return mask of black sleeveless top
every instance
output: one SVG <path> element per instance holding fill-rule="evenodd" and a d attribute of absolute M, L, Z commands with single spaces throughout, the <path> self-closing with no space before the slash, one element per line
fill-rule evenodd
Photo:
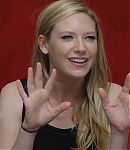
<path fill-rule="evenodd" d="M 33 150 L 72 150 L 72 148 L 76 148 L 76 141 L 77 131 L 76 127 L 67 129 L 62 129 L 54 127 L 48 124 L 44 126 L 40 127 L 36 135 L 33 146 Z M 27 90 L 27 80 L 25 79 L 26 80 L 21 80 L 22 83 L 25 91 L 28 93 Z M 24 120 L 25 112 L 25 108 L 23 104 L 22 121 Z M 95 150 L 95 146 L 93 145 L 87 150 Z"/>

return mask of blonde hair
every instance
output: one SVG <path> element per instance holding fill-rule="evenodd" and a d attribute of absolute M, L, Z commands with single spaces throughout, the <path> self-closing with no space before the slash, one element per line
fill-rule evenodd
<path fill-rule="evenodd" d="M 34 49 L 33 58 L 32 62 L 34 70 L 35 75 L 36 65 L 37 62 L 41 62 L 43 69 L 43 77 L 44 83 L 43 87 L 45 85 L 49 75 L 48 74 L 50 70 L 50 68 L 49 59 L 47 53 L 46 55 L 42 53 L 38 45 L 38 37 L 41 33 L 42 34 L 48 39 L 50 38 L 51 34 L 51 32 L 56 24 L 61 20 L 73 14 L 78 13 L 84 13 L 90 16 L 93 21 L 95 22 L 95 26 L 97 37 L 98 49 L 96 58 L 93 66 L 89 72 L 86 76 L 84 80 L 84 84 L 83 86 L 81 100 L 77 102 L 75 106 L 73 116 L 73 120 L 75 124 L 78 124 L 77 133 L 77 142 L 78 148 L 75 148 L 75 150 L 86 150 L 93 142 L 95 145 L 97 150 L 106 150 L 108 146 L 109 140 L 109 127 L 107 119 L 102 108 L 101 101 L 98 92 L 98 87 L 102 87 L 107 90 L 108 88 L 109 75 L 109 71 L 106 56 L 104 50 L 103 40 L 101 30 L 100 28 L 98 19 L 95 13 L 85 4 L 78 0 L 60 0 L 52 3 L 46 8 L 43 10 L 39 16 L 37 23 L 36 38 L 34 45 Z"/>

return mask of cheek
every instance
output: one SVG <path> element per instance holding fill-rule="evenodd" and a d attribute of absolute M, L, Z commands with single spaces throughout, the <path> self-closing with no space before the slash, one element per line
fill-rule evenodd
<path fill-rule="evenodd" d="M 94 56 L 96 57 L 98 49 L 96 48 L 98 47 L 96 47 L 93 53 Z"/>
<path fill-rule="evenodd" d="M 62 47 L 58 46 L 55 46 L 53 43 L 53 46 L 52 44 L 50 48 L 49 46 L 49 56 L 50 62 L 54 63 L 52 64 L 56 63 L 58 63 L 62 60 L 60 59 L 63 59 L 64 55 Z"/>
<path fill-rule="evenodd" d="M 90 49 L 91 49 L 90 53 L 91 51 L 91 56 L 96 57 L 97 51 L 98 51 L 98 47 L 96 43 L 93 45 L 91 45 Z"/>
<path fill-rule="evenodd" d="M 60 45 L 52 47 L 50 51 L 50 55 L 52 59 L 58 59 L 56 61 L 62 60 L 67 56 L 70 51 L 70 47 L 69 47 L 66 45 Z"/>

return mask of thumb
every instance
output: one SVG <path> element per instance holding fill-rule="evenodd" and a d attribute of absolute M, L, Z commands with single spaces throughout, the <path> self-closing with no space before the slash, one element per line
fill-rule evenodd
<path fill-rule="evenodd" d="M 62 103 L 54 108 L 54 113 L 56 117 L 57 115 L 70 107 L 71 107 L 71 103 L 69 102 L 65 102 L 63 103 Z"/>
<path fill-rule="evenodd" d="M 108 96 L 106 92 L 103 88 L 99 88 L 98 91 L 99 94 L 101 99 L 102 105 L 105 110 L 107 109 L 109 105 L 109 101 Z"/>

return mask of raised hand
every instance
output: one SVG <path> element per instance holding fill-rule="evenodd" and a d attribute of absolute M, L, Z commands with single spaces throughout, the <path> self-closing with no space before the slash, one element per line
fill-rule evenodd
<path fill-rule="evenodd" d="M 65 102 L 58 105 L 54 107 L 52 106 L 51 105 L 49 101 L 50 99 L 50 95 L 53 89 L 53 86 L 55 82 L 56 76 L 56 71 L 57 70 L 53 69 L 49 79 L 46 84 L 43 90 L 42 84 L 43 86 L 42 76 L 42 68 L 40 63 L 37 63 L 37 68 L 35 78 L 33 76 L 33 70 L 30 66 L 30 68 L 28 68 L 28 77 L 27 81 L 28 95 L 26 94 L 20 81 L 21 80 L 17 80 L 17 85 L 19 92 L 20 95 L 24 103 L 25 107 L 25 116 L 23 124 L 24 127 L 29 130 L 35 130 L 48 123 L 56 117 L 57 115 L 71 106 L 71 103 L 69 102 Z"/>
<path fill-rule="evenodd" d="M 113 101 L 114 100 L 109 100 L 108 96 L 105 91 L 104 89 L 100 88 L 99 90 L 99 94 L 101 98 L 103 107 L 106 115 L 111 125 L 116 128 L 120 131 L 124 131 L 126 129 L 130 127 L 130 93 L 129 95 L 130 87 L 130 72 L 126 77 L 124 85 L 121 92 L 117 98 L 117 99 Z"/>

